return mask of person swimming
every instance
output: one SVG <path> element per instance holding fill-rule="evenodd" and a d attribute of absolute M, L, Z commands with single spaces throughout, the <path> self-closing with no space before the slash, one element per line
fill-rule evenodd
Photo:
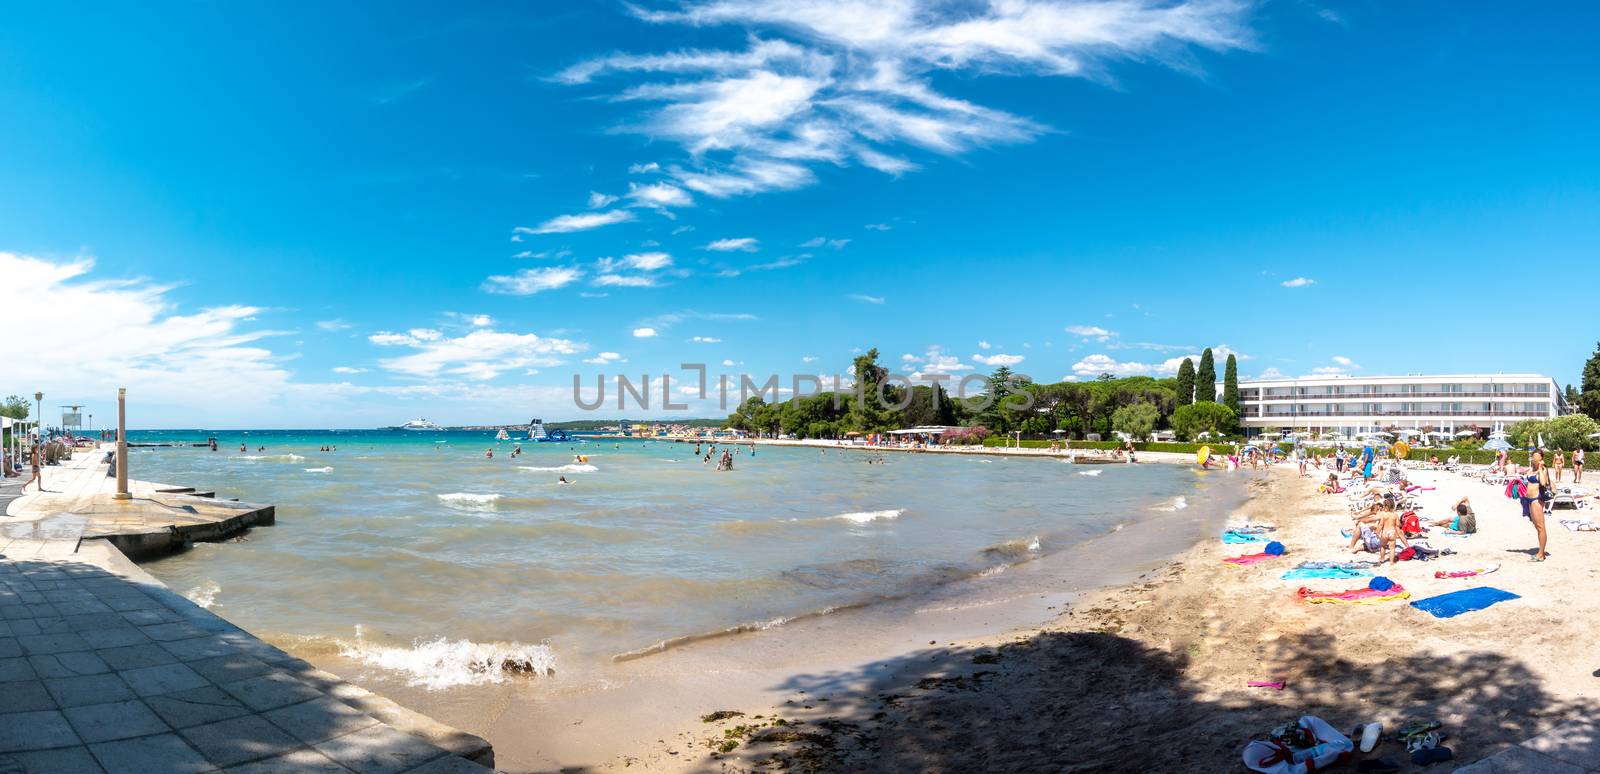
<path fill-rule="evenodd" d="M 493 458 L 493 449 L 488 449 L 485 453 L 485 458 Z"/>
<path fill-rule="evenodd" d="M 563 475 L 558 478 L 558 484 L 562 485 L 566 485 L 571 483 Z"/>

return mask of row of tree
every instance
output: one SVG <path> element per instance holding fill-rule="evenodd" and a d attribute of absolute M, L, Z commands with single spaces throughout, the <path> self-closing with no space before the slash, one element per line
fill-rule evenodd
<path fill-rule="evenodd" d="M 1595 351 L 1586 362 L 1582 371 L 1580 386 L 1582 390 L 1577 390 L 1569 383 L 1565 389 L 1565 396 L 1569 404 L 1575 407 L 1590 418 L 1600 422 L 1600 342 L 1597 342 Z"/>
<path fill-rule="evenodd" d="M 985 389 L 977 395 L 953 396 L 939 383 L 909 386 L 891 379 L 888 369 L 878 363 L 879 352 L 874 348 L 852 360 L 851 372 L 856 388 L 849 392 L 824 392 L 777 401 L 770 395 L 748 397 L 727 419 L 728 426 L 742 431 L 769 434 L 787 433 L 804 438 L 838 438 L 852 432 L 865 434 L 918 426 L 981 426 L 993 433 L 1046 437 L 1059 434 L 1079 439 L 1092 433 L 1107 437 L 1115 430 L 1143 439 L 1156 429 L 1170 427 L 1185 438 L 1205 431 L 1228 432 L 1236 426 L 1238 393 L 1236 358 L 1228 356 L 1222 403 L 1216 401 L 1214 357 L 1209 349 L 1202 354 L 1200 370 L 1186 358 L 1177 378 L 1125 377 L 1103 374 L 1094 381 L 1039 384 L 1002 366 L 987 377 Z"/>

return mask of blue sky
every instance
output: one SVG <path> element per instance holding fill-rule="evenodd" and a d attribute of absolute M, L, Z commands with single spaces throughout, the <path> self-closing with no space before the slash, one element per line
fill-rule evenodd
<path fill-rule="evenodd" d="M 8 335 L 0 338 L 0 390 L 109 405 L 115 385 L 131 388 L 133 426 L 378 426 L 421 414 L 447 423 L 581 417 L 571 398 L 572 374 L 680 374 L 679 362 L 705 362 L 714 374 L 842 372 L 856 348 L 876 346 L 900 372 L 965 374 L 1005 362 L 1038 380 L 1163 372 L 1206 345 L 1240 353 L 1244 374 L 1536 371 L 1573 383 L 1597 336 L 1589 320 L 1600 239 L 1600 55 L 1587 37 L 1600 11 L 1585 4 L 1526 7 L 1454 2 L 1043 2 L 874 2 L 708 0 L 681 3 L 429 4 L 191 3 L 51 14 L 44 7 L 6 10 L 0 27 L 0 283 L 14 287 Z M 688 415 L 720 415 L 721 407 L 692 403 Z"/>

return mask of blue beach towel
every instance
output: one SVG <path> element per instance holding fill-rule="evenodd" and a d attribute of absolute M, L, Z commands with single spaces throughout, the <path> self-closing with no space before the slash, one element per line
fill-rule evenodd
<path fill-rule="evenodd" d="M 1268 542 L 1267 538 L 1259 534 L 1243 534 L 1232 531 L 1223 532 L 1222 539 L 1223 544 L 1240 544 L 1247 543 Z"/>
<path fill-rule="evenodd" d="M 1475 587 L 1411 602 L 1411 606 L 1429 613 L 1438 618 L 1449 618 L 1465 613 L 1483 609 L 1499 602 L 1520 598 L 1518 595 L 1492 587 Z"/>
<path fill-rule="evenodd" d="M 1362 577 L 1368 577 L 1372 574 L 1369 571 L 1339 568 L 1297 568 L 1285 572 L 1280 578 L 1286 580 L 1317 579 L 1346 579 Z"/>

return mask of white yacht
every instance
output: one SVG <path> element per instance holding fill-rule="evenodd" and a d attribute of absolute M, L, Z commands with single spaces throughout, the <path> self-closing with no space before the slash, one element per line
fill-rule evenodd
<path fill-rule="evenodd" d="M 421 417 L 418 418 L 396 427 L 392 429 L 411 431 L 444 431 L 445 427 Z"/>

